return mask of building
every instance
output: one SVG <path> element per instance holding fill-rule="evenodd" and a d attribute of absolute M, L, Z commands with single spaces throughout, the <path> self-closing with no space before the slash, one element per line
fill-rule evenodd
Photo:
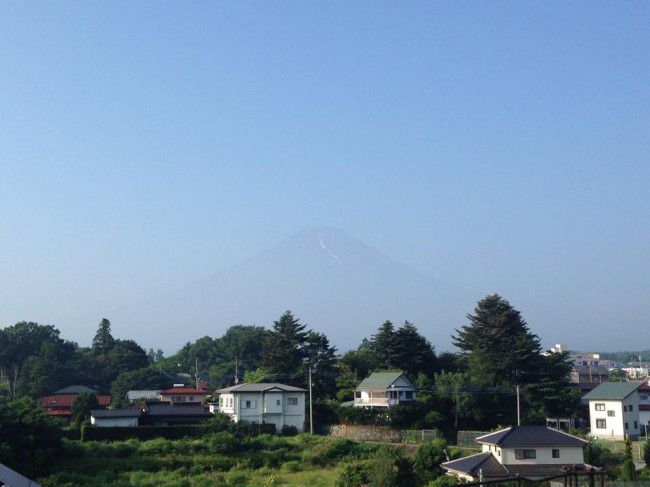
<path fill-rule="evenodd" d="M 639 400 L 639 415 L 640 431 L 641 435 L 650 434 L 650 384 L 644 383 L 638 388 Z"/>
<path fill-rule="evenodd" d="M 149 426 L 165 426 L 183 424 L 193 424 L 210 419 L 213 415 L 198 403 L 175 404 L 168 402 L 150 402 L 141 407 L 119 408 L 108 410 L 91 410 L 91 424 L 97 427 L 126 427 Z"/>
<path fill-rule="evenodd" d="M 200 389 L 175 385 L 173 388 L 163 390 L 159 391 L 160 400 L 164 402 L 179 403 L 202 403 L 207 397 L 206 391 L 204 389 Z"/>
<path fill-rule="evenodd" d="M 482 448 L 482 452 L 474 455 L 443 463 L 441 466 L 445 469 L 447 474 L 468 482 L 514 478 L 522 478 L 530 480 L 539 480 L 564 474 L 570 471 L 577 472 L 587 472 L 591 467 L 584 463 L 584 448 L 588 442 L 563 432 L 543 426 L 514 426 L 475 438 Z"/>
<path fill-rule="evenodd" d="M 68 420 L 72 417 L 72 406 L 77 395 L 81 393 L 87 393 L 96 394 L 99 408 L 105 409 L 111 404 L 111 396 L 98 394 L 96 390 L 84 386 L 74 385 L 56 391 L 51 395 L 40 397 L 40 403 L 41 407 L 46 410 L 48 415 L 57 417 Z"/>
<path fill-rule="evenodd" d="M 416 399 L 417 390 L 414 385 L 410 382 L 402 372 L 396 372 L 377 372 L 373 373 L 362 381 L 356 389 L 354 396 L 354 406 L 359 407 L 372 408 L 376 407 L 387 408 L 403 403 L 408 403 Z"/>
<path fill-rule="evenodd" d="M 300 432 L 304 431 L 305 419 L 305 389 L 295 387 L 278 383 L 246 383 L 221 389 L 217 391 L 219 395 L 218 405 L 210 406 L 213 413 L 218 407 L 218 411 L 229 416 L 236 422 L 242 421 L 254 424 L 274 424 L 277 431 L 281 431 L 284 426 L 293 426 Z"/>
<path fill-rule="evenodd" d="M 601 383 L 583 397 L 589 404 L 590 434 L 595 437 L 616 440 L 622 440 L 627 437 L 636 438 L 640 435 L 640 424 L 639 409 L 640 399 L 638 390 L 642 384 L 633 382 L 608 382 Z"/>
<path fill-rule="evenodd" d="M 608 368 L 602 365 L 578 364 L 574 364 L 571 373 L 571 381 L 574 383 L 597 383 L 608 382 L 610 377 L 610 372 Z"/>

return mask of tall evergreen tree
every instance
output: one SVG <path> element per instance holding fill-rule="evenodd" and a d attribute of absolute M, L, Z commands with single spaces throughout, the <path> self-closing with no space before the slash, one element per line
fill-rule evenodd
<path fill-rule="evenodd" d="M 310 331 L 307 337 L 307 341 L 305 349 L 305 354 L 308 361 L 312 368 L 312 374 L 314 386 L 314 392 L 317 397 L 331 397 L 337 392 L 336 381 L 336 349 L 330 346 L 328 338 L 322 333 Z"/>
<path fill-rule="evenodd" d="M 103 318 L 100 323 L 92 342 L 92 350 L 95 355 L 105 355 L 111 350 L 114 344 L 114 339 L 111 333 L 111 325 L 109 319 Z"/>
<path fill-rule="evenodd" d="M 384 369 L 391 368 L 391 366 L 394 350 L 394 346 L 395 330 L 392 322 L 387 320 L 379 328 L 376 334 L 372 336 L 369 344 L 374 356 L 375 368 Z"/>
<path fill-rule="evenodd" d="M 308 332 L 305 331 L 306 325 L 300 323 L 299 319 L 294 317 L 290 311 L 286 311 L 278 320 L 274 322 L 273 329 L 266 340 L 262 364 L 264 368 L 279 379 L 285 377 L 287 382 L 297 382 L 292 376 L 300 374 L 305 356 L 305 346 L 307 343 Z"/>
<path fill-rule="evenodd" d="M 436 369 L 436 356 L 432 346 L 429 341 L 420 334 L 414 325 L 406 321 L 394 334 L 392 338 L 389 358 L 388 362 L 390 367 L 404 371 L 412 380 L 416 378 L 420 371 L 431 376 Z"/>

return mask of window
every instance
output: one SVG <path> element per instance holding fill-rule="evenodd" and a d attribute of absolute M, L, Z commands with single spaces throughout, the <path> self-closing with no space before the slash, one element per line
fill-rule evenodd
<path fill-rule="evenodd" d="M 607 416 L 610 417 L 615 417 L 615 411 L 613 410 L 608 410 L 607 412 Z"/>
<path fill-rule="evenodd" d="M 552 449 L 552 458 L 560 458 L 560 450 L 558 449 Z"/>
<path fill-rule="evenodd" d="M 361 397 L 361 391 L 355 391 L 354 396 L 355 398 L 360 399 Z"/>
<path fill-rule="evenodd" d="M 276 399 L 276 404 L 277 406 L 281 406 L 281 401 L 279 398 L 277 401 Z"/>
<path fill-rule="evenodd" d="M 194 401 L 194 396 L 192 395 L 190 395 L 189 398 L 190 401 Z"/>
<path fill-rule="evenodd" d="M 640 399 L 645 401 L 648 400 L 648 395 L 642 395 L 641 394 Z"/>
<path fill-rule="evenodd" d="M 627 412 L 628 408 L 627 410 L 627 405 L 624 405 L 623 407 L 623 411 L 626 412 Z"/>
<path fill-rule="evenodd" d="M 515 449 L 515 458 L 518 459 L 535 459 L 536 457 L 536 450 L 532 449 Z"/>
<path fill-rule="evenodd" d="M 596 419 L 596 428 L 599 429 L 606 429 L 606 420 L 604 419 Z"/>
<path fill-rule="evenodd" d="M 637 421 L 634 421 L 634 429 L 637 429 L 638 428 L 638 424 Z"/>
<path fill-rule="evenodd" d="M 497 449 L 497 456 L 501 456 L 501 450 L 499 449 Z"/>
<path fill-rule="evenodd" d="M 250 400 L 246 400 L 245 402 L 245 406 L 243 406 L 247 409 L 250 409 L 251 407 L 251 402 Z"/>
<path fill-rule="evenodd" d="M 605 409 L 605 404 L 603 403 L 596 403 L 595 406 L 595 410 L 598 411 L 604 411 Z"/>
<path fill-rule="evenodd" d="M 633 405 L 630 404 L 628 407 L 628 411 L 633 411 Z"/>
<path fill-rule="evenodd" d="M 625 422 L 625 428 L 626 430 L 629 429 L 628 424 L 629 423 Z"/>
<path fill-rule="evenodd" d="M 297 406 L 298 404 L 298 398 L 296 397 L 291 397 L 287 398 L 287 405 L 292 406 Z"/>
<path fill-rule="evenodd" d="M 405 394 L 405 399 L 413 399 L 413 392 L 411 391 L 406 391 Z"/>

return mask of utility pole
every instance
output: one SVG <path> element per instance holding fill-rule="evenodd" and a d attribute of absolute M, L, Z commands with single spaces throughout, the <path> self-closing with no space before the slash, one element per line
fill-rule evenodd
<path fill-rule="evenodd" d="M 239 376 L 238 367 L 238 358 L 236 355 L 235 362 L 235 376 L 234 381 L 235 385 L 238 385 L 239 381 L 239 379 L 238 374 Z"/>
<path fill-rule="evenodd" d="M 521 425 L 520 410 L 520 391 L 519 384 L 516 385 L 517 413 L 517 425 L 519 426 Z"/>
<path fill-rule="evenodd" d="M 311 363 L 309 363 L 309 401 L 310 433 L 312 434 L 314 433 L 313 426 L 313 412 L 312 389 L 312 370 Z"/>
<path fill-rule="evenodd" d="M 198 357 L 195 357 L 195 377 L 196 389 L 200 388 L 199 387 L 198 367 Z"/>

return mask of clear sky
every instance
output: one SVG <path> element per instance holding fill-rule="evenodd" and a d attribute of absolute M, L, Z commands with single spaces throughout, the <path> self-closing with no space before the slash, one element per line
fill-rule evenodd
<path fill-rule="evenodd" d="M 584 342 L 569 347 L 604 346 L 598 337 L 604 326 L 625 329 L 611 348 L 650 348 L 650 156 L 650 2 L 634 2 L 38 2 L 11 1 L 0 7 L 0 324 L 26 319 L 56 324 L 69 337 L 86 343 L 100 318 L 125 299 L 168 290 L 247 257 L 306 227 L 337 226 L 398 260 L 446 281 L 500 292 L 520 308 L 534 329 L 550 322 L 585 327 Z M 543 336 L 546 345 L 557 337 Z"/>

